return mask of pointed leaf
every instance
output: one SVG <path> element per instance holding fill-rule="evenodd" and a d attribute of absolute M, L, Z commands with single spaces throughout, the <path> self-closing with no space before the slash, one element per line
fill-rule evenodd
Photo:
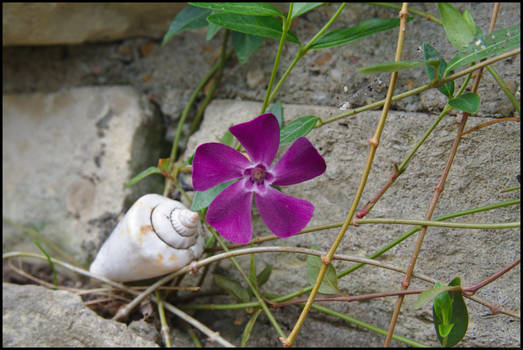
<path fill-rule="evenodd" d="M 291 20 L 314 9 L 324 4 L 325 3 L 319 2 L 315 3 L 311 3 L 303 2 L 305 3 L 298 2 L 293 4 L 293 8 L 291 16 Z"/>
<path fill-rule="evenodd" d="M 429 61 L 407 61 L 389 62 L 385 62 L 372 66 L 363 68 L 357 71 L 366 74 L 380 73 L 389 72 L 393 72 L 401 70 L 408 69 L 420 66 L 427 64 L 439 64 L 439 60 L 431 60 Z"/>
<path fill-rule="evenodd" d="M 258 287 L 260 287 L 268 281 L 272 272 L 272 265 L 268 265 L 257 275 L 257 279 Z"/>
<path fill-rule="evenodd" d="M 149 167 L 138 174 L 131 179 L 123 188 L 127 188 L 135 184 L 151 174 L 162 174 L 162 169 L 161 169 L 157 167 Z"/>
<path fill-rule="evenodd" d="M 307 135 L 316 125 L 319 118 L 315 116 L 305 116 L 297 119 L 292 122 L 284 127 L 280 132 L 280 145 L 284 145 L 289 144 L 295 141 L 299 137 Z"/>
<path fill-rule="evenodd" d="M 248 302 L 250 299 L 249 294 L 245 288 L 243 288 L 239 282 L 230 278 L 221 275 L 215 274 L 213 276 L 216 284 L 219 288 L 225 291 L 231 295 L 236 298 L 241 302 Z"/>
<path fill-rule="evenodd" d="M 211 10 L 191 6 L 187 6 L 180 11 L 171 23 L 166 33 L 163 38 L 162 45 L 165 45 L 167 41 L 173 37 L 173 36 L 186 30 L 199 28 L 207 25 L 207 17 L 211 14 Z"/>
<path fill-rule="evenodd" d="M 259 16 L 252 16 L 227 13 L 216 13 L 218 14 L 213 14 L 208 17 L 208 21 L 217 25 L 219 25 L 229 29 L 247 34 L 277 39 L 281 39 L 282 31 L 282 23 L 277 19 L 273 17 Z M 299 40 L 293 33 L 289 31 L 286 36 L 286 41 L 288 41 L 299 44 Z"/>
<path fill-rule="evenodd" d="M 337 277 L 335 269 L 333 265 L 329 264 L 328 266 L 322 282 L 319 288 L 319 293 L 326 294 L 340 294 L 337 286 Z M 314 286 L 315 283 L 320 270 L 323 263 L 320 257 L 313 255 L 308 255 L 307 260 L 307 272 L 308 280 L 311 286 Z"/>
<path fill-rule="evenodd" d="M 246 34 L 236 31 L 232 31 L 232 43 L 239 61 L 241 64 L 245 63 L 250 56 L 262 46 L 264 42 L 264 38 L 259 36 Z"/>
<path fill-rule="evenodd" d="M 437 3 L 438 9 L 445 32 L 449 41 L 456 49 L 460 50 L 474 40 L 475 27 L 471 27 L 469 23 L 464 18 L 462 15 L 455 7 L 448 3 Z"/>
<path fill-rule="evenodd" d="M 342 45 L 360 38 L 397 27 L 401 20 L 394 18 L 383 19 L 379 18 L 375 18 L 363 22 L 353 27 L 334 30 L 326 33 L 316 40 L 311 47 L 311 49 L 317 49 L 328 48 Z M 413 19 L 412 18 L 408 18 L 407 22 Z"/>
<path fill-rule="evenodd" d="M 428 43 L 423 43 L 424 59 L 427 61 L 439 59 L 439 69 L 435 69 L 432 65 L 426 64 L 426 71 L 431 81 L 435 79 L 436 75 L 436 70 L 439 72 L 437 78 L 442 80 L 445 69 L 447 65 L 444 59 L 441 57 L 439 52 Z M 449 81 L 439 88 L 437 89 L 449 98 L 453 98 L 454 88 L 454 81 Z"/>
<path fill-rule="evenodd" d="M 443 292 L 436 297 L 433 307 L 433 316 L 436 333 L 442 346 L 447 347 L 451 347 L 459 343 L 466 333 L 468 326 L 468 311 L 461 292 Z M 461 282 L 459 276 L 450 282 L 448 286 L 460 286 Z M 447 336 L 442 336 L 439 334 L 445 334 L 446 332 Z M 443 320 L 443 316 L 448 319 Z"/>
<path fill-rule="evenodd" d="M 48 253 L 47 252 L 40 244 L 37 240 L 33 240 L 33 242 L 40 250 L 45 256 L 49 263 L 50 267 L 52 271 L 53 277 L 53 283 L 56 288 L 57 286 L 57 280 L 55 266 Z"/>
<path fill-rule="evenodd" d="M 220 30 L 221 26 L 212 23 L 208 23 L 208 27 L 206 35 L 206 40 L 209 41 L 216 35 L 219 30 Z"/>
<path fill-rule="evenodd" d="M 238 180 L 232 180 L 227 182 L 220 184 L 205 191 L 200 192 L 195 190 L 195 193 L 192 204 L 190 210 L 196 211 L 204 209 L 208 207 L 211 203 L 222 191 L 233 183 Z"/>
<path fill-rule="evenodd" d="M 276 118 L 280 127 L 281 129 L 283 125 L 283 109 L 282 105 L 280 101 L 277 101 L 270 106 L 266 112 L 274 114 Z"/>
<path fill-rule="evenodd" d="M 220 143 L 230 146 L 231 146 L 234 139 L 232 133 L 231 133 L 228 128 L 227 130 L 222 138 L 221 137 Z"/>
<path fill-rule="evenodd" d="M 208 2 L 210 3 L 200 2 L 190 2 L 189 5 L 200 7 L 217 11 L 222 12 L 246 15 L 257 16 L 271 16 L 275 15 L 278 16 L 283 17 L 282 12 L 277 8 L 267 3 L 251 2 L 228 2 L 216 3 Z"/>
<path fill-rule="evenodd" d="M 520 25 L 516 24 L 502 29 L 489 34 L 484 35 L 467 46 L 449 62 L 445 72 L 445 76 L 448 76 L 450 72 L 458 68 L 469 64 L 473 62 L 478 62 L 483 59 L 517 48 L 520 44 Z"/>
<path fill-rule="evenodd" d="M 263 310 L 263 309 L 259 308 L 253 315 L 249 320 L 244 329 L 242 336 L 240 347 L 246 347 L 246 345 L 251 334 L 253 328 L 258 317 Z"/>
<path fill-rule="evenodd" d="M 472 114 L 477 112 L 479 108 L 480 103 L 480 99 L 478 95 L 474 93 L 466 93 L 454 99 L 449 100 L 449 105 L 455 108 L 466 112 Z"/>

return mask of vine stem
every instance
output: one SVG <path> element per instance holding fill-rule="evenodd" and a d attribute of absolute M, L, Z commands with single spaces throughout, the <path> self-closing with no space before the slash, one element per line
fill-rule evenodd
<path fill-rule="evenodd" d="M 297 63 L 308 51 L 316 40 L 330 27 L 341 13 L 343 9 L 346 5 L 346 3 L 342 3 L 336 12 L 332 17 L 316 35 L 303 47 L 299 49 L 294 59 L 278 82 L 276 86 L 273 91 L 268 90 L 268 94 L 270 91 L 270 95 L 267 101 L 267 105 L 274 99 L 276 94 L 294 67 Z M 267 100 L 267 94 L 266 97 Z"/>
<path fill-rule="evenodd" d="M 351 222 L 364 189 L 373 161 L 376 150 L 379 144 L 380 137 L 383 130 L 390 105 L 398 74 L 398 72 L 392 72 L 390 82 L 383 110 L 374 135 L 369 141 L 370 149 L 366 165 L 355 197 L 346 219 L 327 255 L 322 257 L 322 265 L 319 272 L 314 286 L 295 326 L 287 338 L 281 340 L 285 347 L 289 347 L 293 345 L 294 341 L 300 330 L 319 290 L 328 266 L 331 261 L 334 254 L 342 240 L 348 227 Z M 395 58 L 396 61 L 400 61 L 405 37 L 406 25 L 406 21 L 408 13 L 408 3 L 402 3 L 402 9 L 399 14 L 400 18 L 400 25 L 398 37 L 398 41 Z"/>
<path fill-rule="evenodd" d="M 155 294 L 157 301 L 158 312 L 160 317 L 161 329 L 161 334 L 162 334 L 164 338 L 164 342 L 166 347 L 172 347 L 171 340 L 169 334 L 169 327 L 165 316 L 164 305 L 162 300 L 160 296 L 159 289 L 155 290 Z"/>
<path fill-rule="evenodd" d="M 272 88 L 278 69 L 282 51 L 286 36 L 289 29 L 292 21 L 292 16 L 293 4 L 292 1 L 289 5 L 289 8 L 287 18 L 283 22 L 282 34 L 278 48 L 275 59 L 272 72 L 270 78 L 266 93 L 262 107 L 261 114 L 263 114 L 268 106 L 269 102 L 269 98 Z"/>
<path fill-rule="evenodd" d="M 229 30 L 226 30 L 222 44 L 222 56 L 219 62 L 215 64 L 200 82 L 191 95 L 181 115 L 175 135 L 169 158 L 169 165 L 168 174 L 172 174 L 176 158 L 183 125 L 199 93 L 213 76 L 218 72 L 222 71 L 225 65 L 225 62 L 229 59 L 233 52 L 231 49 L 226 55 L 225 53 L 229 36 Z M 172 186 L 172 179 L 167 178 L 164 189 L 164 196 L 167 196 Z"/>
<path fill-rule="evenodd" d="M 519 54 L 521 49 L 517 48 L 484 61 L 482 61 L 472 66 L 441 80 L 434 81 L 416 88 L 394 96 L 392 97 L 392 101 L 396 101 L 410 96 L 415 95 L 432 88 L 438 88 L 446 83 L 471 73 L 481 68 L 494 63 Z M 316 127 L 319 127 L 325 124 L 331 123 L 336 121 L 368 110 L 372 110 L 380 107 L 384 105 L 387 99 L 384 99 L 368 105 L 360 107 L 330 118 L 324 121 L 320 120 Z"/>
<path fill-rule="evenodd" d="M 455 156 L 469 115 L 468 113 L 463 113 L 462 118 L 459 124 L 457 133 L 455 138 L 446 164 L 440 179 L 435 187 L 434 192 L 425 217 L 426 221 L 431 219 L 437 203 L 444 189 L 444 186 Z M 409 287 L 411 277 L 427 231 L 427 226 L 423 226 L 419 234 L 408 268 L 407 273 L 401 283 L 401 288 L 405 290 Z M 397 300 L 389 327 L 389 331 L 386 337 L 384 345 L 385 347 L 389 347 L 402 304 L 404 299 L 404 295 L 400 295 Z M 494 5 L 489 31 L 490 34 L 493 30 L 499 10 L 499 2 Z M 476 93 L 478 89 L 483 71 L 483 67 L 481 67 L 476 75 L 472 89 L 472 93 Z"/>

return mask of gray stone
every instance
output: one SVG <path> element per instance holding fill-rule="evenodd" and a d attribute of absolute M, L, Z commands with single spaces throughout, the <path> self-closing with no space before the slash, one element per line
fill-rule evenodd
<path fill-rule="evenodd" d="M 157 38 L 162 38 L 176 14 L 187 5 L 180 3 L 90 3 L 86 4 L 64 3 L 7 3 L 2 5 L 3 9 L 3 46 L 14 45 L 42 45 L 75 44 L 98 41 L 112 41 L 135 36 L 149 36 Z"/>
<path fill-rule="evenodd" d="M 163 143 L 164 128 L 157 115 L 151 112 L 134 89 L 127 87 L 96 87 L 67 90 L 50 94 L 43 93 L 3 95 L 3 189 L 2 206 L 3 216 L 20 225 L 43 227 L 41 234 L 67 251 L 82 263 L 87 263 L 116 224 L 118 215 L 143 193 L 161 191 L 163 178 L 153 176 L 128 189 L 123 188 L 128 180 L 149 166 L 154 166 L 161 154 L 168 154 Z M 38 250 L 23 232 L 3 221 L 3 250 Z"/>
<path fill-rule="evenodd" d="M 443 193 L 434 213 L 434 217 L 517 198 L 517 192 L 501 193 L 502 189 L 518 185 L 516 178 L 520 168 L 520 131 L 517 123 L 499 123 L 463 137 Z M 327 170 L 321 177 L 283 189 L 286 193 L 312 202 L 315 206 L 315 213 L 308 227 L 342 222 L 346 217 L 359 183 L 369 150 L 368 140 L 373 134 L 380 115 L 380 111 L 369 111 L 316 128 L 307 136 L 326 160 Z M 433 228 L 428 230 L 415 271 L 447 283 L 459 275 L 464 285 L 476 283 L 514 261 L 520 254 L 520 229 L 484 230 Z M 416 154 L 403 174 L 376 205 L 367 217 L 423 219 L 444 166 L 457 129 L 456 118 L 450 116 L 445 118 Z M 437 115 L 390 111 L 359 208 L 374 196 L 392 173 L 394 164 L 400 164 Z M 384 339 L 371 332 L 356 328 L 312 310 L 296 341 L 296 346 L 343 346 L 349 344 L 360 346 L 381 346 Z M 199 143 L 219 141 L 229 125 L 247 121 L 258 115 L 262 105 L 258 103 L 216 99 L 209 106 L 200 130 L 191 137 L 185 157 L 189 157 Z M 465 346 L 520 346 L 520 325 L 505 316 L 483 317 L 489 310 L 467 299 L 470 315 L 469 331 L 460 345 Z M 257 255 L 256 260 L 259 272 L 269 263 L 273 266 L 273 275 L 261 291 L 283 295 L 307 286 L 306 257 L 302 255 L 267 253 Z M 349 228 L 336 253 L 367 256 L 410 229 L 402 225 L 367 225 Z M 353 295 L 400 289 L 401 274 L 371 267 L 365 267 L 339 281 L 341 290 Z M 407 297 L 396 330 L 398 334 L 434 346 L 438 345 L 431 322 L 430 306 L 414 311 L 415 297 Z M 396 298 L 384 298 L 362 303 L 330 303 L 325 305 L 369 323 L 387 330 Z M 481 298 L 515 311 L 520 309 L 520 276 L 518 267 L 476 294 Z M 331 229 L 265 243 L 265 245 L 309 247 L 317 246 L 326 251 L 331 245 L 340 229 Z M 519 205 L 453 219 L 457 222 L 494 223 L 520 221 Z M 287 123 L 303 115 L 315 115 L 325 120 L 339 113 L 339 109 L 305 105 L 284 105 L 284 118 Z M 380 260 L 406 269 L 415 243 L 414 236 L 383 255 Z M 275 315 L 281 323 L 290 327 L 296 322 L 301 308 L 289 307 Z M 269 231 L 255 210 L 253 224 L 255 237 L 269 235 Z M 231 262 L 219 263 L 231 276 L 242 280 Z M 470 118 L 467 128 L 486 122 L 489 118 Z M 428 284 L 414 279 L 411 288 L 431 288 Z M 350 264 L 335 261 L 338 272 L 346 269 Z M 249 258 L 238 258 L 245 270 L 249 270 Z M 217 323 L 209 326 L 219 332 L 223 326 Z M 250 345 L 255 345 L 258 337 L 253 334 Z"/>
<path fill-rule="evenodd" d="M 101 318 L 84 305 L 80 297 L 68 291 L 60 290 L 55 291 L 35 285 L 19 285 L 8 283 L 3 283 L 3 301 L 2 346 L 7 347 L 158 347 L 156 343 L 143 339 L 130 330 L 122 323 Z"/>

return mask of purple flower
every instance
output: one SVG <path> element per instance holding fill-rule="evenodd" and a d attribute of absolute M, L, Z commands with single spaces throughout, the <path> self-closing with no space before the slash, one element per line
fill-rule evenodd
<path fill-rule="evenodd" d="M 260 216 L 275 235 L 285 238 L 297 233 L 305 227 L 312 217 L 315 207 L 307 201 L 284 194 L 271 186 L 285 186 L 300 183 L 320 175 L 326 170 L 326 162 L 306 137 L 299 137 L 271 169 L 271 165 L 277 153 L 280 140 L 280 130 L 277 119 L 271 112 L 261 115 L 250 121 L 230 127 L 230 132 L 237 138 L 248 154 L 248 158 L 238 151 L 222 143 L 206 143 L 197 147 L 194 155 L 192 177 L 194 190 L 203 191 L 227 181 L 239 179 L 220 193 L 209 206 L 206 216 L 207 222 L 224 237 L 233 242 L 244 244 L 249 242 L 252 236 L 251 211 L 253 193 Z"/>

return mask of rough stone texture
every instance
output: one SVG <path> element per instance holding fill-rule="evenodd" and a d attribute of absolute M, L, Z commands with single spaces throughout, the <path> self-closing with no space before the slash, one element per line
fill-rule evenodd
<path fill-rule="evenodd" d="M 129 87 L 96 87 L 67 90 L 50 94 L 39 93 L 3 95 L 3 182 L 2 211 L 4 216 L 18 224 L 39 227 L 44 224 L 42 234 L 59 245 L 83 262 L 91 260 L 100 245 L 114 227 L 119 214 L 143 193 L 161 191 L 162 181 L 161 177 L 151 177 L 125 191 L 123 187 L 129 179 L 148 166 L 156 165 L 158 158 L 168 154 L 163 145 L 164 128 L 157 115 L 150 111 L 135 90 Z M 38 251 L 20 230 L 3 221 L 3 249 L 29 249 Z"/>
<path fill-rule="evenodd" d="M 501 123 L 464 136 L 434 217 L 517 198 L 517 192 L 499 193 L 503 189 L 517 185 L 516 175 L 520 168 L 520 129 L 517 123 Z M 315 206 L 315 214 L 308 227 L 343 222 L 352 203 L 368 154 L 368 140 L 374 132 L 380 112 L 372 111 L 343 119 L 314 130 L 307 136 L 327 161 L 327 170 L 322 176 L 301 184 L 287 187 L 284 192 L 311 201 Z M 466 286 L 478 282 L 512 262 L 520 255 L 520 229 L 476 230 L 429 228 L 415 271 L 448 282 L 458 275 Z M 424 217 L 435 186 L 443 169 L 457 129 L 456 118 L 447 116 L 417 153 L 404 173 L 376 205 L 368 217 L 420 219 Z M 392 173 L 393 165 L 401 163 L 408 152 L 431 124 L 437 115 L 390 111 L 360 207 L 374 196 Z M 296 346 L 341 346 L 349 344 L 360 346 L 379 346 L 383 339 L 373 333 L 349 326 L 343 322 L 312 311 L 297 339 Z M 461 346 L 520 346 L 520 323 L 505 316 L 485 317 L 489 309 L 468 300 L 471 325 Z M 185 157 L 190 156 L 198 144 L 220 140 L 228 125 L 246 121 L 259 114 L 261 103 L 224 100 L 215 100 L 208 108 L 201 129 L 191 137 Z M 272 253 L 256 255 L 259 271 L 267 264 L 273 265 L 273 274 L 262 290 L 268 293 L 285 294 L 307 286 L 305 256 Z M 367 256 L 411 228 L 399 225 L 362 225 L 349 229 L 337 252 L 341 254 Z M 340 280 L 341 289 L 352 295 L 399 289 L 402 275 L 385 270 L 366 267 Z M 415 297 L 407 297 L 396 330 L 401 335 L 436 347 L 430 306 L 414 311 Z M 376 326 L 387 330 L 395 299 L 389 298 L 362 303 L 329 303 L 328 306 Z M 520 266 L 476 294 L 481 298 L 515 311 L 520 309 Z M 331 229 L 264 244 L 305 247 L 317 246 L 326 251 L 330 247 L 339 230 Z M 451 221 L 483 223 L 520 221 L 520 206 L 514 206 L 459 218 Z M 284 105 L 284 117 L 287 122 L 304 115 L 316 115 L 324 120 L 336 113 L 337 109 L 306 105 Z M 413 236 L 381 257 L 382 261 L 406 268 L 415 243 Z M 291 327 L 299 315 L 299 308 L 289 307 L 275 314 L 282 324 Z M 231 326 L 237 314 L 232 313 L 230 318 L 208 316 L 209 326 L 221 332 Z M 254 210 L 254 237 L 271 234 Z M 223 262 L 219 265 L 228 274 L 242 280 L 231 262 Z M 253 337 L 251 345 L 276 346 L 277 339 L 256 341 L 262 337 Z M 468 128 L 486 122 L 488 118 L 471 118 Z M 428 284 L 414 279 L 411 288 L 429 288 Z M 348 267 L 349 263 L 335 262 L 338 272 Z M 264 332 L 276 337 L 271 325 L 267 323 Z M 249 258 L 239 257 L 245 269 L 249 268 Z M 234 337 L 235 332 L 226 330 Z"/>
<path fill-rule="evenodd" d="M 74 44 L 89 42 L 112 41 L 135 36 L 148 36 L 158 38 L 162 38 L 174 17 L 187 4 L 179 3 L 68 3 L 4 3 L 3 8 L 3 46 L 16 45 L 51 45 Z"/>
<path fill-rule="evenodd" d="M 97 85 L 91 91 L 95 96 L 106 85 L 130 85 L 153 102 L 169 124 L 167 139 L 171 140 L 176 123 L 193 89 L 219 56 L 223 31 L 207 43 L 204 28 L 177 35 L 164 46 L 160 46 L 160 37 L 127 39 L 112 43 L 37 47 L 3 47 L 3 94 L 58 93 L 76 87 Z M 398 32 L 390 30 L 340 47 L 309 52 L 296 66 L 276 97 L 285 104 L 286 121 L 305 114 L 315 114 L 325 119 L 338 114 L 342 105 L 359 106 L 384 98 L 389 75 L 364 75 L 356 72 L 359 68 L 393 59 Z M 502 194 L 498 190 L 516 185 L 515 174 L 520 172 L 519 124 L 504 122 L 465 137 L 435 216 L 518 197 L 515 192 Z M 313 131 L 309 137 L 327 159 L 327 173 L 312 181 L 285 189 L 290 193 L 310 200 L 319 208 L 310 226 L 343 220 L 354 195 L 368 151 L 367 139 L 372 135 L 378 115 L 374 111 L 349 118 Z M 416 271 L 447 281 L 459 275 L 465 284 L 479 281 L 520 255 L 519 230 L 447 230 L 430 228 Z M 227 64 L 217 97 L 228 101 L 216 102 L 207 112 L 202 130 L 191 142 L 189 153 L 197 143 L 218 140 L 231 123 L 248 120 L 259 113 L 259 104 L 235 104 L 232 100 L 262 101 L 278 44 L 278 40 L 266 39 L 263 47 L 243 65 L 233 60 Z M 375 207 L 372 216 L 423 218 L 456 129 L 453 117 L 447 117 L 412 162 L 406 172 Z M 369 200 L 390 174 L 393 162 L 399 162 L 446 103 L 439 92 L 432 90 L 394 103 L 375 162 L 362 202 Z M 384 338 L 313 310 L 296 341 L 300 346 L 382 346 Z M 470 325 L 464 346 L 520 346 L 520 323 L 503 316 L 483 317 L 489 310 L 467 300 L 471 312 Z M 273 276 L 262 291 L 283 293 L 306 285 L 305 256 L 265 254 L 257 258 L 259 271 L 269 261 L 274 267 Z M 416 16 L 407 28 L 403 59 L 421 59 L 418 47 L 426 41 L 438 49 L 447 61 L 456 54 L 440 26 Z M 338 251 L 348 254 L 367 255 L 410 228 L 405 227 L 361 225 L 350 230 Z M 366 267 L 343 279 L 340 287 L 353 295 L 399 288 L 400 275 Z M 485 72 L 479 91 L 482 103 L 478 116 L 468 121 L 470 127 L 492 118 L 513 116 L 513 108 L 489 74 Z M 411 310 L 415 297 L 408 297 L 396 332 L 436 346 L 430 309 Z M 243 311 L 197 311 L 196 317 L 237 345 L 248 317 Z M 480 297 L 519 312 L 520 306 L 520 267 L 479 292 Z M 62 214 L 66 211 L 65 193 L 41 203 L 56 188 L 25 171 L 16 179 L 24 183 L 16 193 L 24 193 L 24 202 L 40 200 L 38 208 L 57 207 Z M 395 298 L 384 300 L 329 306 L 383 328 L 387 328 Z M 355 25 L 366 19 L 396 17 L 398 10 L 366 4 L 349 3 L 332 29 Z M 325 24 L 340 5 L 328 4 L 297 19 L 291 28 L 304 43 Z M 95 222 L 108 225 L 92 230 L 99 233 L 98 240 L 83 246 L 93 257 L 102 239 L 109 234 L 122 207 L 121 200 L 117 206 L 102 203 L 93 207 L 109 214 Z M 520 55 L 493 65 L 519 99 L 520 86 Z M 269 244 L 328 247 L 338 231 L 333 229 Z M 280 346 L 275 331 L 262 313 L 248 345 Z M 466 222 L 519 221 L 519 206 L 457 219 Z M 84 153 L 73 159 L 68 147 L 53 148 L 52 160 L 65 159 L 64 164 L 85 160 L 80 169 L 91 169 L 100 146 L 96 143 L 84 146 L 95 151 L 89 157 Z M 460 10 L 470 9 L 475 21 L 485 32 L 488 28 L 492 3 L 460 3 L 455 6 Z M 428 82 L 422 67 L 400 72 L 396 91 L 401 92 Z M 520 22 L 520 3 L 502 3 L 496 30 Z M 381 258 L 392 264 L 406 267 L 415 239 L 411 238 Z M 300 307 L 288 307 L 274 313 L 287 334 L 299 316 Z M 152 154 L 140 169 L 114 179 L 115 186 L 102 192 L 116 195 L 129 176 L 157 161 L 158 156 Z M 289 65 L 297 50 L 295 44 L 285 44 L 279 74 Z M 30 211 L 20 216 L 37 218 L 19 223 L 37 225 L 49 214 Z M 410 7 L 437 15 L 436 4 L 413 3 Z M 101 161 L 101 166 L 126 167 L 126 156 L 113 161 Z M 57 237 L 70 228 L 52 230 L 48 221 L 43 233 Z M 4 179 L 10 168 L 16 169 L 31 162 L 8 164 L 4 153 Z M 259 235 L 268 234 L 265 224 L 256 218 L 255 230 Z M 237 276 L 234 267 L 224 261 L 221 271 Z M 201 302 L 230 303 L 230 298 L 213 297 Z M 104 109 L 86 96 L 86 109 Z M 61 114 L 63 124 L 83 111 Z M 106 144 L 106 155 L 118 146 Z M 338 270 L 345 268 L 347 263 L 336 263 Z M 415 280 L 413 287 L 428 287 Z M 137 188 L 140 194 L 155 191 Z M 248 267 L 248 258 L 241 258 L 241 263 Z M 103 122 L 103 113 L 93 120 Z M 132 132 L 119 140 L 125 143 Z M 46 110 L 45 103 L 34 109 Z M 4 185 L 4 198 L 10 190 Z M 4 103 L 4 125 L 7 110 Z M 184 334 L 182 344 L 189 342 Z M 9 206 L 22 206 L 9 201 Z M 20 95 L 26 103 L 28 95 Z M 204 288 L 212 282 L 207 278 Z M 110 139 L 110 128 L 105 134 Z M 31 136 L 38 138 L 36 130 Z"/>
<path fill-rule="evenodd" d="M 178 120 L 193 90 L 219 57 L 223 30 L 209 42 L 205 39 L 206 28 L 184 32 L 174 37 L 164 46 L 160 46 L 160 40 L 141 38 L 100 45 L 79 45 L 40 47 L 5 47 L 3 54 L 3 92 L 53 91 L 72 86 L 118 84 L 131 84 L 157 103 L 163 113 L 172 121 Z M 276 97 L 284 103 L 299 104 L 311 104 L 329 107 L 340 107 L 348 102 L 354 107 L 385 98 L 388 74 L 366 75 L 356 71 L 370 65 L 393 60 L 396 47 L 397 31 L 389 30 L 334 48 L 310 51 L 296 65 Z M 266 39 L 264 45 L 243 65 L 232 59 L 228 65 L 216 94 L 216 98 L 263 101 L 278 45 L 278 40 Z M 419 47 L 425 42 L 431 43 L 448 62 L 457 52 L 447 40 L 443 30 L 439 25 L 415 15 L 407 28 L 403 56 L 404 60 L 415 60 L 423 58 Z M 504 95 L 490 93 L 500 91 L 490 73 L 484 73 L 479 90 L 482 102 L 478 115 L 486 117 L 511 117 L 515 109 Z M 366 4 L 349 3 L 333 25 L 333 29 L 353 26 L 369 18 L 394 18 L 399 10 Z M 295 19 L 292 30 L 303 42 L 309 40 L 328 20 L 338 8 L 339 4 L 329 4 Z M 393 109 L 414 112 L 427 112 L 436 113 L 444 107 L 445 101 L 435 89 L 393 103 Z M 520 55 L 493 65 L 513 92 L 520 91 Z M 476 23 L 485 33 L 489 26 L 492 3 L 456 3 L 456 7 L 461 11 L 469 8 Z M 429 82 L 423 67 L 401 71 L 396 92 L 402 92 Z M 503 28 L 520 22 L 520 3 L 502 3 L 496 29 Z M 285 44 L 280 63 L 280 75 L 289 66 L 297 51 L 296 44 Z M 410 8 L 431 13 L 438 17 L 436 3 L 413 3 Z M 170 124 L 170 134 L 177 127 L 175 122 Z M 265 78 L 259 81 L 260 71 Z"/>
<path fill-rule="evenodd" d="M 18 285 L 4 282 L 2 295 L 3 301 L 2 345 L 6 347 L 158 347 L 155 343 L 137 336 L 133 331 L 127 329 L 125 324 L 101 318 L 84 305 L 80 297 L 70 292 L 61 290 L 55 291 L 38 286 L 30 285 Z"/>

